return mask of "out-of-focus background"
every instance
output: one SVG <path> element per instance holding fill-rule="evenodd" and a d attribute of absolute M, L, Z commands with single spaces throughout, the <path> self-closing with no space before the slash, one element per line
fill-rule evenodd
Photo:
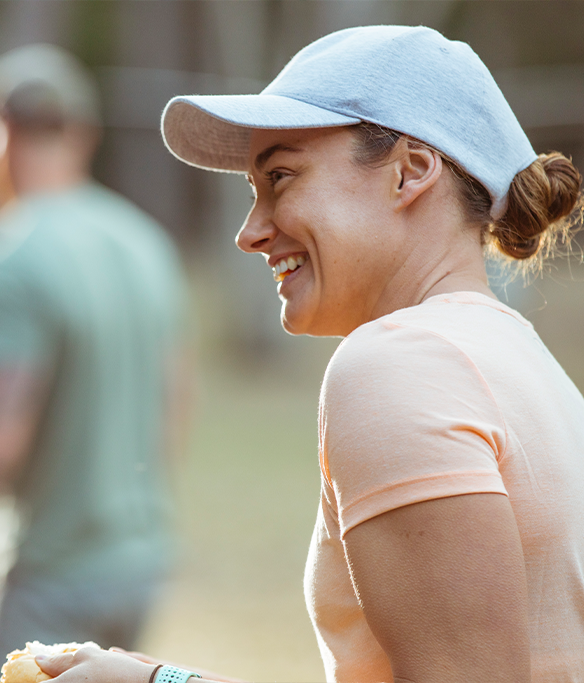
<path fill-rule="evenodd" d="M 173 464 L 181 549 L 176 575 L 162 595 L 142 641 L 142 649 L 156 656 L 256 681 L 322 681 L 323 674 L 312 630 L 303 606 L 302 571 L 317 506 L 319 485 L 316 416 L 319 385 L 326 363 L 338 341 L 287 337 L 278 324 L 279 307 L 272 276 L 262 259 L 239 254 L 232 241 L 251 204 L 249 188 L 240 176 L 202 172 L 178 162 L 164 149 L 159 132 L 160 112 L 171 95 L 189 93 L 213 94 L 259 92 L 299 48 L 328 32 L 350 26 L 383 23 L 424 24 L 442 31 L 448 38 L 468 41 L 490 68 L 538 152 L 560 149 L 584 169 L 584 3 L 579 1 L 493 0 L 3 0 L 0 4 L 0 53 L 26 43 L 43 41 L 61 45 L 81 57 L 97 76 L 104 99 L 105 136 L 95 166 L 95 174 L 104 184 L 123 193 L 161 221 L 179 245 L 190 276 L 196 331 L 198 404 L 192 420 L 192 438 L 182 460 Z M 584 269 L 575 256 L 571 261 L 554 262 L 549 273 L 524 289 L 516 283 L 498 291 L 527 316 L 580 388 L 584 390 Z M 3 538 L 2 562 L 9 561 L 8 540 Z M 7 527 L 9 501 L 0 510 Z"/>

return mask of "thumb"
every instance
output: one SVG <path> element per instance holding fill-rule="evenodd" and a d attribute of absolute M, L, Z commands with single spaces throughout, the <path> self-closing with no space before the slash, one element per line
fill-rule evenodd
<path fill-rule="evenodd" d="M 34 659 L 43 672 L 52 677 L 55 677 L 65 672 L 72 666 L 74 653 L 65 653 L 53 656 L 43 655 L 37 655 Z"/>

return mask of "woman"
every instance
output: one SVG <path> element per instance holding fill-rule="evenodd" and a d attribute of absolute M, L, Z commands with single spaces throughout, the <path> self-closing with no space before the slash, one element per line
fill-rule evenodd
<path fill-rule="evenodd" d="M 428 28 L 379 26 L 349 29 L 326 36 L 305 48 L 259 96 L 174 98 L 164 112 L 163 129 L 167 145 L 180 159 L 205 168 L 247 173 L 257 199 L 236 241 L 243 251 L 263 254 L 274 273 L 282 303 L 282 324 L 289 333 L 346 337 L 329 364 L 322 389 L 320 415 L 321 504 L 309 555 L 305 583 L 307 600 L 329 681 L 406 683 L 584 682 L 584 488 L 584 400 L 522 316 L 498 302 L 488 287 L 483 258 L 486 246 L 529 265 L 550 249 L 562 218 L 570 214 L 578 201 L 580 176 L 569 160 L 557 153 L 537 156 L 487 69 L 467 45 L 449 41 Z M 105 680 L 103 670 L 124 681 L 159 680 L 150 665 L 109 653 L 84 653 L 76 661 L 48 660 L 41 665 L 63 683 L 79 679 Z"/>

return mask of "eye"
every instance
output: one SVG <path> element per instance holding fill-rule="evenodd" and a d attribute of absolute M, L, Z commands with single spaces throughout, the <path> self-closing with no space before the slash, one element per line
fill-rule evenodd
<path fill-rule="evenodd" d="M 280 169 L 273 169 L 275 170 L 265 172 L 265 175 L 270 185 L 274 187 L 277 183 L 288 175 L 286 172 Z"/>

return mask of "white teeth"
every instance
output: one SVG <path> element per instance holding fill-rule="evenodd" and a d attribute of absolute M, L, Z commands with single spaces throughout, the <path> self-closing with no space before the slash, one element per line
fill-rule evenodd
<path fill-rule="evenodd" d="M 274 279 L 280 283 L 286 276 L 284 274 L 295 270 L 299 267 L 305 264 L 308 259 L 308 255 L 300 255 L 296 256 L 291 256 L 278 262 L 273 268 Z"/>

